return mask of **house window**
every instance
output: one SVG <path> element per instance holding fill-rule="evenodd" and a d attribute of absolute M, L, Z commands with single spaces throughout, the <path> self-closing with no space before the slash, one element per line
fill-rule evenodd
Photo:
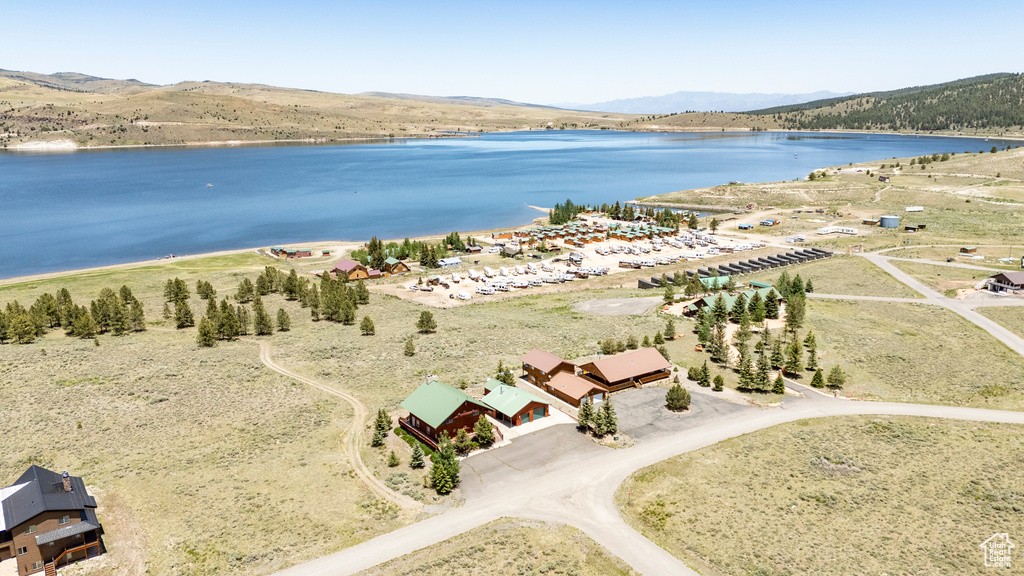
<path fill-rule="evenodd" d="M 37 532 L 37 526 L 35 525 L 31 525 L 27 526 L 24 532 L 24 534 L 32 534 Z"/>
<path fill-rule="evenodd" d="M 25 547 L 20 547 L 18 548 L 17 549 L 17 555 L 23 555 L 27 554 L 29 548 Z"/>
<path fill-rule="evenodd" d="M 70 515 L 64 515 L 59 519 L 58 524 L 61 525 L 69 524 L 70 522 Z"/>
<path fill-rule="evenodd" d="M 35 562 L 32 565 L 32 569 L 35 570 L 39 570 L 43 568 L 43 561 L 40 560 Z"/>

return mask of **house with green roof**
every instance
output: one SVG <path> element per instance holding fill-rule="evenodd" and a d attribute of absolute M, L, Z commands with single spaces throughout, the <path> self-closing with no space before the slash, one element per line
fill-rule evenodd
<path fill-rule="evenodd" d="M 684 312 L 687 316 L 695 314 L 699 309 L 713 306 L 719 294 L 713 294 L 697 300 L 687 306 Z M 755 293 L 759 294 L 762 299 L 766 298 L 769 292 L 775 291 L 777 296 L 779 295 L 772 286 L 750 290 L 742 292 L 748 303 Z M 732 309 L 739 295 L 721 292 L 728 310 Z"/>
<path fill-rule="evenodd" d="M 420 386 L 400 404 L 410 414 L 399 419 L 400 426 L 408 432 L 436 450 L 442 434 L 446 434 L 449 438 L 454 438 L 459 429 L 464 429 L 471 433 L 481 414 L 487 414 L 492 410 L 489 406 L 460 390 L 448 386 L 437 381 L 431 381 Z"/>
<path fill-rule="evenodd" d="M 388 257 L 384 263 L 384 272 L 389 275 L 393 275 L 409 273 L 411 271 L 408 265 L 396 258 L 392 257 Z"/>
<path fill-rule="evenodd" d="M 494 417 L 510 426 L 517 426 L 549 416 L 549 404 L 542 399 L 520 388 L 506 385 L 493 379 L 489 379 L 484 387 L 489 391 L 481 400 L 494 410 Z"/>

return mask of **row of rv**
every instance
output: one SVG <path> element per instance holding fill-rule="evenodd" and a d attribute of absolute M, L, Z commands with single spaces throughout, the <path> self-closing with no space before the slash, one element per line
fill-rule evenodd
<path fill-rule="evenodd" d="M 485 285 L 476 287 L 476 293 L 484 295 L 493 294 L 497 291 L 508 291 L 512 289 L 518 289 L 541 286 L 545 284 L 553 284 L 562 283 L 580 278 L 587 278 L 591 276 L 598 276 L 607 274 L 610 270 L 605 267 L 594 267 L 590 268 L 580 268 L 562 273 L 554 273 L 550 275 L 530 279 L 516 278 L 512 279 L 504 278 L 489 279 Z"/>
<path fill-rule="evenodd" d="M 766 269 L 786 266 L 833 256 L 832 252 L 818 248 L 809 248 L 772 256 L 766 256 L 734 263 L 720 264 L 686 272 L 686 276 L 698 275 L 702 277 L 719 277 L 740 275 Z M 660 278 L 652 277 L 650 281 L 642 279 L 638 280 L 638 287 L 642 289 L 660 288 Z"/>

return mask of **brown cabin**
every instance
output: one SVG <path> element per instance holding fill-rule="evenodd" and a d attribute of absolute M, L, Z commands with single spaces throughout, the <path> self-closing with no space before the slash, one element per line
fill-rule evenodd
<path fill-rule="evenodd" d="M 599 385 L 608 391 L 613 392 L 632 387 L 638 387 L 648 383 L 670 377 L 671 365 L 656 348 L 643 348 L 638 350 L 602 358 L 580 366 L 580 377 L 595 383 Z"/>
<path fill-rule="evenodd" d="M 437 450 L 442 433 L 453 439 L 460 428 L 464 429 L 472 435 L 474 427 L 481 414 L 491 413 L 491 407 L 461 391 L 436 381 L 431 381 L 420 386 L 400 405 L 409 412 L 409 416 L 399 419 L 400 426 L 412 435 Z"/>
<path fill-rule="evenodd" d="M 577 367 L 572 363 L 554 354 L 540 349 L 534 349 L 520 358 L 526 380 L 532 384 L 543 385 L 555 375 L 561 372 L 575 373 Z"/>
<path fill-rule="evenodd" d="M 96 500 L 89 495 L 81 478 L 71 476 L 66 472 L 61 474 L 33 465 L 10 486 L 0 489 L 0 562 L 15 559 L 18 575 L 24 575 L 45 571 L 50 574 L 68 563 L 100 555 L 104 550 L 101 538 L 102 528 L 95 514 Z"/>
<path fill-rule="evenodd" d="M 570 372 L 560 372 L 540 387 L 565 402 L 577 408 L 585 401 L 592 403 L 602 401 L 607 393 L 605 389 L 594 383 Z"/>
<path fill-rule="evenodd" d="M 368 279 L 369 275 L 367 268 L 361 264 L 350 259 L 341 259 L 334 267 L 333 271 L 339 275 L 345 275 L 349 280 Z"/>

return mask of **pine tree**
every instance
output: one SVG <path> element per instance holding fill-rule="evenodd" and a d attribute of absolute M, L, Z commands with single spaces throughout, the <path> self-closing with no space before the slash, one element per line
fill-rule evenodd
<path fill-rule="evenodd" d="M 162 317 L 163 315 L 164 320 L 170 320 L 172 316 L 172 313 L 169 306 L 167 302 L 165 302 L 163 306 Z"/>
<path fill-rule="evenodd" d="M 785 371 L 791 374 L 796 374 L 803 366 L 802 362 L 803 350 L 799 341 L 795 339 L 787 346 L 786 353 L 786 367 Z"/>
<path fill-rule="evenodd" d="M 741 316 L 747 312 L 747 299 L 742 293 L 737 296 L 733 306 L 730 312 L 730 318 L 735 321 L 738 321 Z"/>
<path fill-rule="evenodd" d="M 792 293 L 786 303 L 786 317 L 785 326 L 787 331 L 794 334 L 802 327 L 805 316 L 805 296 L 800 293 Z"/>
<path fill-rule="evenodd" d="M 812 378 L 811 382 L 811 386 L 815 388 L 823 388 L 825 384 L 823 372 L 821 368 L 819 367 Z"/>
<path fill-rule="evenodd" d="M 707 387 L 711 385 L 711 375 L 709 367 L 707 361 L 705 360 L 701 368 L 700 377 L 698 382 L 701 387 Z"/>
<path fill-rule="evenodd" d="M 676 336 L 676 326 L 673 318 L 669 317 L 666 322 L 666 326 L 664 332 L 664 338 L 667 340 L 674 340 Z"/>
<path fill-rule="evenodd" d="M 600 417 L 598 424 L 599 428 L 595 427 L 595 435 L 602 436 L 609 434 L 614 434 L 617 430 L 617 418 L 610 398 L 606 398 L 599 409 Z"/>
<path fill-rule="evenodd" d="M 738 318 L 738 328 L 733 336 L 738 344 L 747 344 L 753 336 L 752 329 L 748 312 L 744 309 Z"/>
<path fill-rule="evenodd" d="M 431 312 L 427 311 L 422 311 L 416 325 L 417 330 L 421 333 L 430 333 L 436 331 L 437 325 Z"/>
<path fill-rule="evenodd" d="M 197 335 L 197 344 L 201 347 L 211 347 L 216 344 L 217 336 L 216 329 L 212 320 L 207 317 L 203 317 L 199 323 Z"/>
<path fill-rule="evenodd" d="M 141 302 L 133 297 L 130 304 L 129 311 L 128 326 L 131 331 L 135 332 L 146 331 L 146 323 L 143 306 Z"/>
<path fill-rule="evenodd" d="M 219 315 L 220 311 L 218 306 L 216 300 L 210 299 L 208 302 L 205 314 L 205 317 L 209 319 L 215 326 L 219 325 Z"/>
<path fill-rule="evenodd" d="M 413 340 L 411 336 L 406 339 L 404 347 L 404 356 L 411 357 L 415 355 L 415 348 Z"/>
<path fill-rule="evenodd" d="M 748 304 L 748 312 L 750 316 L 750 321 L 755 324 L 760 324 L 766 319 L 766 307 L 765 300 L 761 297 L 759 292 L 755 291 Z"/>
<path fill-rule="evenodd" d="M 358 305 L 364 305 L 369 303 L 370 299 L 370 294 L 366 286 L 364 281 L 360 280 L 356 284 L 354 289 L 355 293 L 355 300 Z"/>
<path fill-rule="evenodd" d="M 770 319 L 778 319 L 779 315 L 779 298 L 774 289 L 770 290 L 765 298 L 765 318 Z"/>
<path fill-rule="evenodd" d="M 474 448 L 473 444 L 465 428 L 459 428 L 453 441 L 453 446 L 457 455 L 466 455 Z"/>
<path fill-rule="evenodd" d="M 594 413 L 593 406 L 590 400 L 585 397 L 581 402 L 578 410 L 577 423 L 577 429 L 585 433 L 589 428 L 594 419 Z"/>
<path fill-rule="evenodd" d="M 806 369 L 813 371 L 817 370 L 818 366 L 818 360 L 816 348 L 812 346 L 807 349 L 807 356 Z"/>
<path fill-rule="evenodd" d="M 785 300 L 788 299 L 790 292 L 790 279 L 787 271 L 783 270 L 780 275 L 775 284 L 775 288 L 778 292 L 780 298 Z"/>
<path fill-rule="evenodd" d="M 432 465 L 430 475 L 434 489 L 441 495 L 450 493 L 458 483 L 460 467 L 451 441 L 446 434 L 442 434 L 439 444 L 439 449 L 431 457 Z"/>
<path fill-rule="evenodd" d="M 684 389 L 681 385 L 675 383 L 666 393 L 666 404 L 669 410 L 677 412 L 688 409 L 691 401 L 690 393 Z"/>
<path fill-rule="evenodd" d="M 654 345 L 659 346 L 663 345 L 665 343 L 665 339 L 662 335 L 660 331 L 659 331 L 655 333 L 653 340 Z"/>
<path fill-rule="evenodd" d="M 718 363 L 725 363 L 728 359 L 728 347 L 725 338 L 725 327 L 721 325 L 716 325 L 712 330 L 710 349 L 711 359 Z"/>
<path fill-rule="evenodd" d="M 813 293 L 814 291 L 813 285 L 811 279 L 808 279 L 804 288 L 804 292 L 807 293 Z"/>
<path fill-rule="evenodd" d="M 350 298 L 342 298 L 340 302 L 339 314 L 337 319 L 344 325 L 351 325 L 355 323 L 356 313 L 356 307 Z"/>
<path fill-rule="evenodd" d="M 237 316 L 235 311 L 225 298 L 222 302 L 218 315 L 217 326 L 217 330 L 221 338 L 230 341 L 236 339 L 240 335 L 241 331 Z M 215 301 L 211 298 L 211 302 Z"/>
<path fill-rule="evenodd" d="M 711 313 L 704 313 L 698 325 L 698 339 L 700 343 L 705 344 L 711 341 L 713 323 L 712 323 Z"/>
<path fill-rule="evenodd" d="M 369 316 L 364 316 L 360 324 L 360 330 L 363 335 L 375 335 L 375 328 L 374 324 L 372 320 Z"/>
<path fill-rule="evenodd" d="M 625 347 L 630 350 L 636 350 L 638 347 L 638 341 L 635 335 L 630 334 L 626 341 Z M 649 338 L 645 335 L 644 347 L 650 347 L 650 342 Z"/>
<path fill-rule="evenodd" d="M 715 299 L 711 307 L 711 314 L 712 320 L 715 325 L 723 325 L 728 321 L 729 313 L 723 294 L 719 293 Z"/>
<path fill-rule="evenodd" d="M 720 375 L 716 375 L 714 378 L 714 384 L 712 390 L 715 391 L 722 391 L 724 388 L 724 378 Z"/>
<path fill-rule="evenodd" d="M 846 381 L 846 376 L 842 369 L 837 365 L 830 370 L 827 379 L 827 386 L 829 389 L 836 390 L 842 389 Z"/>
<path fill-rule="evenodd" d="M 781 372 L 780 372 L 774 382 L 772 388 L 772 393 L 781 395 L 785 394 L 785 384 L 783 376 Z"/>
<path fill-rule="evenodd" d="M 770 373 L 771 367 L 767 355 L 767 351 L 763 350 L 758 352 L 756 368 L 754 379 L 754 388 L 760 391 L 768 391 L 770 383 Z"/>
<path fill-rule="evenodd" d="M 175 300 L 175 316 L 176 328 L 181 329 L 191 327 L 195 325 L 194 318 L 191 309 L 185 300 Z"/>
<path fill-rule="evenodd" d="M 242 303 L 246 303 L 252 300 L 255 290 L 253 283 L 247 278 L 243 278 L 240 282 L 235 297 L 236 301 Z"/>
<path fill-rule="evenodd" d="M 414 445 L 412 454 L 410 460 L 410 468 L 417 469 L 425 467 L 424 454 L 419 442 L 417 441 Z"/>
<path fill-rule="evenodd" d="M 770 360 L 772 367 L 779 368 L 784 364 L 784 357 L 780 340 L 776 338 L 772 344 Z"/>
<path fill-rule="evenodd" d="M 254 331 L 256 335 L 269 335 L 273 333 L 273 324 L 269 315 L 266 311 L 263 304 L 262 299 L 256 296 L 253 301 L 254 327 Z"/>
<path fill-rule="evenodd" d="M 393 449 L 389 455 L 387 462 L 388 467 L 396 467 L 401 463 L 398 456 Z"/>
<path fill-rule="evenodd" d="M 321 320 L 321 304 L 320 293 L 314 284 L 308 295 L 307 302 L 310 309 L 311 318 L 315 323 Z"/>
<path fill-rule="evenodd" d="M 660 345 L 655 347 L 657 351 L 661 354 L 663 358 L 668 361 L 672 361 L 667 350 L 665 346 L 664 345 Z"/>
<path fill-rule="evenodd" d="M 669 304 L 675 301 L 675 290 L 672 284 L 667 284 L 664 290 L 663 299 L 665 303 Z"/>
<path fill-rule="evenodd" d="M 799 274 L 797 274 L 790 283 L 789 288 L 789 293 L 790 297 L 795 295 L 805 296 L 805 290 L 803 282 Z"/>
<path fill-rule="evenodd" d="M 290 318 L 286 311 L 282 308 L 279 308 L 277 315 L 277 320 L 278 330 L 282 332 L 286 332 L 290 330 Z"/>
<path fill-rule="evenodd" d="M 805 338 L 804 337 L 803 344 L 804 346 L 810 348 L 816 348 L 816 338 L 812 330 L 810 330 Z"/>
<path fill-rule="evenodd" d="M 495 379 L 504 384 L 510 386 L 515 386 L 515 377 L 510 367 L 504 365 L 502 360 L 500 360 L 496 372 Z"/>
<path fill-rule="evenodd" d="M 749 391 L 755 389 L 755 375 L 753 369 L 752 360 L 749 353 L 742 355 L 739 365 L 738 371 L 739 373 L 739 379 L 737 388 L 742 391 Z"/>
<path fill-rule="evenodd" d="M 481 414 L 474 426 L 474 437 L 478 445 L 483 446 L 489 446 L 495 441 L 493 426 L 487 418 L 486 416 Z"/>

